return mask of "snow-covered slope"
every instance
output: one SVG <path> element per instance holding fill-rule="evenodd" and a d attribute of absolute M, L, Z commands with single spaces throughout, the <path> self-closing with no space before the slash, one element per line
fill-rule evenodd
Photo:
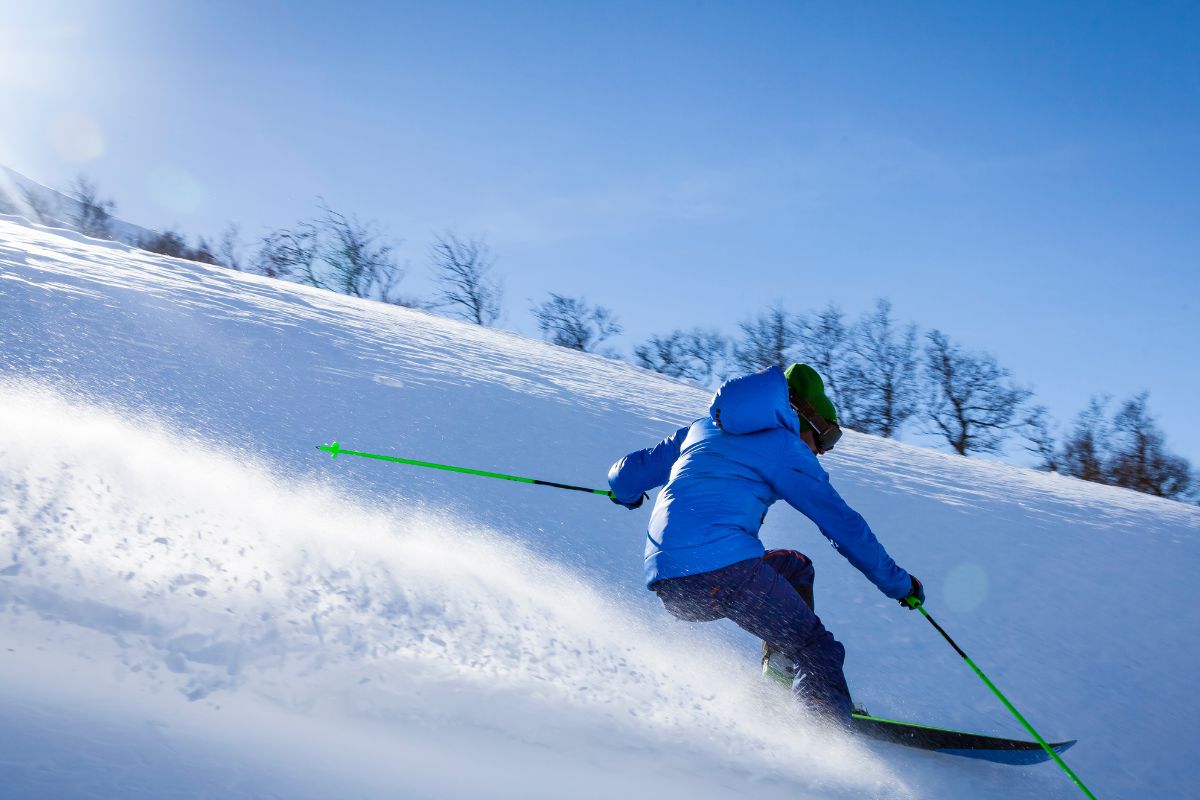
<path fill-rule="evenodd" d="M 423 314 L 158 256 L 8 219 L 0 221 L 0 783 L 13 797 L 198 796 L 245 797 L 613 797 L 1075 797 L 1078 791 L 1051 765 L 1013 769 L 829 737 L 758 686 L 755 643 L 725 623 L 694 627 L 671 621 L 640 583 L 644 511 L 628 512 L 594 496 L 322 454 L 314 446 L 336 438 L 347 447 L 600 487 L 610 461 L 704 412 L 706 394 L 630 366 Z M 1099 797 L 1179 797 L 1189 792 L 1200 702 L 1192 689 L 1200 616 L 1190 588 L 1199 567 L 1200 509 L 1109 488 L 850 434 L 825 461 L 838 488 L 869 518 L 897 560 L 928 583 L 931 611 L 1046 736 L 1080 738 L 1068 759 Z M 876 713 L 1011 735 L 1021 730 L 926 623 L 875 592 L 796 512 L 773 509 L 763 538 L 810 552 L 818 566 L 818 611 L 848 648 L 848 675 L 857 697 Z"/>

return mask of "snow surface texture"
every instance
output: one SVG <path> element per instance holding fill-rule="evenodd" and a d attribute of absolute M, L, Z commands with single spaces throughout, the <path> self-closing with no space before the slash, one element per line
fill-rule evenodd
<path fill-rule="evenodd" d="M 1004 767 L 829 736 L 758 683 L 755 643 L 727 622 L 698 627 L 672 621 L 640 583 L 645 511 L 628 512 L 594 496 L 318 453 L 320 443 L 603 488 L 608 464 L 705 412 L 708 394 L 630 366 L 435 317 L 160 256 L 0 217 L 0 784 L 3 797 L 746 797 L 1081 797 L 1055 766 Z M 1099 797 L 1185 797 L 1192 791 L 1200 620 L 1193 594 L 1200 509 L 1110 488 L 851 434 L 824 460 L 838 488 L 865 514 L 897 560 L 927 582 L 930 611 L 1047 738 L 1080 738 L 1066 758 Z M 817 610 L 850 651 L 846 670 L 856 696 L 876 714 L 1013 736 L 1022 730 L 927 624 L 880 595 L 795 512 L 777 506 L 763 531 L 766 543 L 808 551 L 818 565 Z"/>

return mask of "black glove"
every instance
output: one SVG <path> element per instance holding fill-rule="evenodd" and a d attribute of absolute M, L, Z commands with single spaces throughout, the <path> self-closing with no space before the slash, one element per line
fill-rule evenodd
<path fill-rule="evenodd" d="M 925 596 L 922 583 L 916 578 L 910 575 L 911 585 L 911 589 L 908 595 L 898 601 L 903 607 L 911 609 L 924 604 Z M 916 600 L 915 604 L 910 603 L 910 600 Z"/>
<path fill-rule="evenodd" d="M 640 508 L 647 496 L 644 492 L 636 501 L 629 503 L 622 502 L 617 499 L 615 495 L 610 494 L 610 500 L 615 504 L 623 506 L 629 510 L 633 510 Z"/>

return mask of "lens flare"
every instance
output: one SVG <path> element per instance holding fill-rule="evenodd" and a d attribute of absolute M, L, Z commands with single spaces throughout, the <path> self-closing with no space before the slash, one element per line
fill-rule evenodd
<path fill-rule="evenodd" d="M 87 114 L 79 112 L 66 112 L 56 116 L 50 123 L 50 139 L 57 153 L 67 161 L 84 162 L 100 157 L 105 151 L 105 138 L 101 127 L 95 119 Z"/>
<path fill-rule="evenodd" d="M 151 171 L 147 178 L 147 188 L 153 200 L 164 209 L 179 213 L 190 213 L 200 210 L 207 200 L 207 190 L 194 176 L 182 169 L 168 165 L 159 167 Z"/>
<path fill-rule="evenodd" d="M 951 609 L 961 612 L 970 612 L 979 607 L 987 597 L 989 581 L 985 572 L 979 564 L 969 562 L 956 565 L 947 575 L 943 590 L 945 603 Z"/>

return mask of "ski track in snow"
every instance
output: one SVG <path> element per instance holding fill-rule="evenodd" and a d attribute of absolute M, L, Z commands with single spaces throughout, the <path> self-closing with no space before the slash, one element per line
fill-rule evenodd
<path fill-rule="evenodd" d="M 179 796 L 384 797 L 577 796 L 1072 797 L 1079 794 L 1052 766 L 1016 769 L 828 738 L 757 688 L 753 644 L 731 627 L 673 624 L 639 583 L 643 516 L 586 496 L 314 453 L 313 445 L 336 438 L 346 447 L 600 487 L 609 462 L 705 412 L 709 394 L 623 364 L 416 312 L 173 259 L 4 217 L 0 222 L 0 633 L 1 779 L 28 797 Z M 898 561 L 926 581 L 932 612 L 1046 736 L 1081 739 L 1066 758 L 1100 797 L 1178 797 L 1189 791 L 1200 704 L 1191 688 L 1200 659 L 1200 616 L 1189 589 L 1200 562 L 1200 509 L 1129 492 L 849 433 L 825 462 L 837 486 L 867 518 Z M 875 713 L 1017 736 L 1020 729 L 930 628 L 870 588 L 794 511 L 776 507 L 762 532 L 767 545 L 800 547 L 818 564 L 818 612 L 847 647 L 850 684 Z"/>

